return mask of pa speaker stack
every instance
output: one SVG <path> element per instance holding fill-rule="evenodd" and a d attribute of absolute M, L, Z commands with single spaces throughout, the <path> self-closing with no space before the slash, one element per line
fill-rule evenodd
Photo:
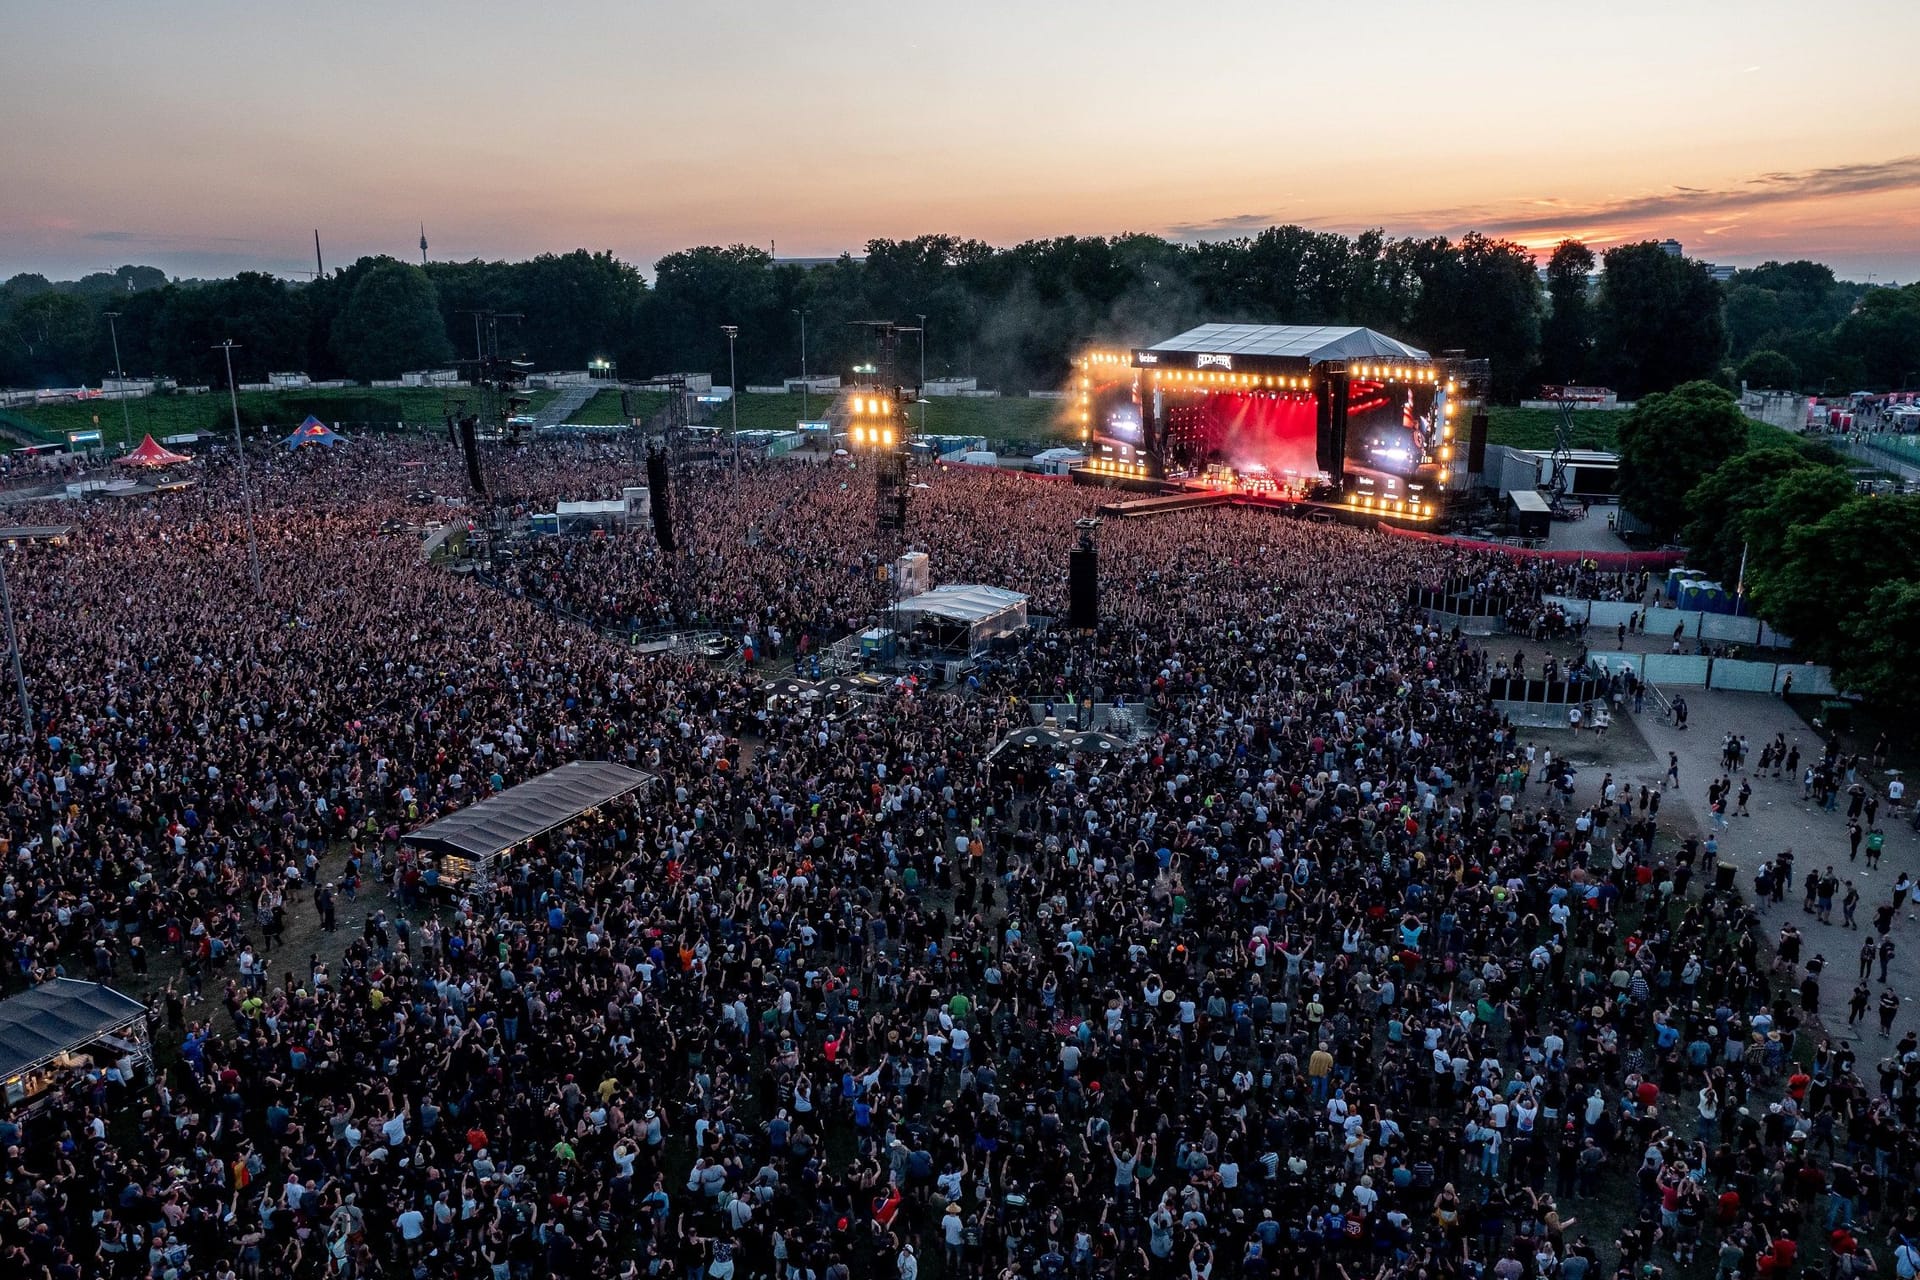
<path fill-rule="evenodd" d="M 665 454 L 658 450 L 650 450 L 647 456 L 646 467 L 650 511 L 657 541 L 662 550 L 670 555 L 675 551 L 675 540 L 669 503 L 668 469 Z"/>
<path fill-rule="evenodd" d="M 461 419 L 458 426 L 460 444 L 464 454 L 470 485 L 474 496 L 486 497 L 486 487 L 478 453 L 477 436 L 477 417 L 468 416 Z"/>
<path fill-rule="evenodd" d="M 1070 551 L 1069 574 L 1069 626 L 1078 629 L 1097 629 L 1099 619 L 1097 551 L 1092 546 L 1079 546 Z"/>
<path fill-rule="evenodd" d="M 1471 418 L 1468 442 L 1468 474 L 1479 475 L 1484 473 L 1488 430 L 1488 416 L 1484 409 L 1477 409 Z"/>

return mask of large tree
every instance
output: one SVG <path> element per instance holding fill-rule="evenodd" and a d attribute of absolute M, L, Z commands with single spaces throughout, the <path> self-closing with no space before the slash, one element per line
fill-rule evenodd
<path fill-rule="evenodd" d="M 1799 383 L 1799 373 L 1796 365 L 1789 357 L 1775 350 L 1763 349 L 1754 352 L 1739 364 L 1737 375 L 1739 381 L 1754 390 L 1793 391 Z"/>
<path fill-rule="evenodd" d="M 1781 554 L 1765 563 L 1749 566 L 1749 591 L 1762 615 L 1795 641 L 1796 652 L 1810 660 L 1829 663 L 1842 675 L 1854 649 L 1897 621 L 1878 612 L 1890 600 L 1883 595 L 1875 604 L 1875 593 L 1892 584 L 1914 582 L 1915 565 L 1920 563 L 1920 495 L 1889 498 L 1857 497 L 1818 520 L 1790 531 Z"/>
<path fill-rule="evenodd" d="M 1724 354 L 1725 340 L 1720 289 L 1704 263 L 1667 254 L 1657 243 L 1648 242 L 1621 246 L 1606 252 L 1598 309 L 1598 335 L 1609 364 L 1608 378 L 1623 397 L 1634 398 L 1714 375 Z"/>
<path fill-rule="evenodd" d="M 1920 283 L 1903 287 L 1872 290 L 1839 326 L 1836 335 L 1840 355 L 1847 361 L 1854 381 L 1868 388 L 1912 388 L 1920 377 Z"/>
<path fill-rule="evenodd" d="M 1833 675 L 1841 688 L 1863 695 L 1889 709 L 1912 713 L 1920 710 L 1920 682 L 1914 675 L 1920 668 L 1920 580 L 1909 579 L 1881 584 L 1869 593 L 1864 607 L 1846 620 L 1841 629 L 1847 642 L 1833 656 Z"/>
<path fill-rule="evenodd" d="M 1624 416 L 1619 429 L 1620 493 L 1626 508 L 1666 540 L 1688 523 L 1687 496 L 1698 483 L 1747 446 L 1748 424 L 1729 392 L 1708 382 L 1689 382 L 1667 393 L 1648 395 Z"/>
<path fill-rule="evenodd" d="M 1797 449 L 1778 447 L 1757 449 L 1732 458 L 1696 483 L 1684 499 L 1688 519 L 1682 533 L 1690 564 L 1725 582 L 1736 572 L 1747 536 L 1744 526 L 1748 514 L 1769 502 L 1774 484 L 1786 474 L 1812 465 Z"/>
<path fill-rule="evenodd" d="M 387 258 L 368 265 L 333 325 L 333 347 L 352 377 L 363 380 L 392 378 L 404 371 L 445 364 L 453 358 L 433 284 L 422 269 Z"/>
<path fill-rule="evenodd" d="M 1597 262 L 1592 251 L 1580 241 L 1566 240 L 1555 248 L 1546 270 L 1550 309 L 1542 324 L 1540 363 L 1541 380 L 1554 385 L 1581 384 L 1590 380 L 1594 324 L 1589 279 Z"/>

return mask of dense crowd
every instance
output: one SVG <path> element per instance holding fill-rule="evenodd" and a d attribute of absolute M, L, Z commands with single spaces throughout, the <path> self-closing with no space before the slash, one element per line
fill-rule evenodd
<path fill-rule="evenodd" d="M 1057 1277 L 1642 1278 L 1668 1266 L 1785 1280 L 1806 1243 L 1840 1276 L 1869 1266 L 1868 1239 L 1912 1227 L 1920 1053 L 1909 1029 L 1875 1075 L 1807 1019 L 1799 957 L 1770 951 L 1759 913 L 1713 885 L 1714 847 L 1664 829 L 1657 794 L 1586 776 L 1519 739 L 1485 697 L 1486 656 L 1409 606 L 1409 587 L 1508 574 L 1499 558 L 1226 508 L 1102 528 L 1103 627 L 1043 633 L 953 693 L 899 682 L 880 697 L 780 700 L 738 665 L 642 654 L 543 606 L 616 627 L 697 622 L 764 634 L 767 652 L 826 642 L 873 608 L 870 477 L 845 463 L 777 464 L 688 484 L 674 498 L 683 551 L 661 557 L 648 530 L 538 545 L 517 559 L 503 591 L 424 562 L 416 533 L 460 488 L 458 457 L 443 447 L 360 441 L 334 456 L 263 456 L 253 471 L 264 590 L 253 598 L 232 470 L 215 462 L 190 491 L 76 510 L 71 542 L 10 553 L 36 724 L 8 741 L 3 940 L 9 985 L 95 975 L 152 991 L 167 1071 L 151 1080 L 102 1062 L 33 1116 L 1 1118 L 0 1260 L 17 1276 L 309 1276 Z M 917 475 L 909 534 L 944 580 L 1007 584 L 1058 613 L 1081 491 L 1027 479 L 931 469 Z M 438 885 L 397 834 L 574 758 L 613 758 L 659 776 L 644 793 L 518 849 L 476 882 Z M 619 451 L 548 446 L 489 457 L 491 482 L 521 506 L 616 494 L 636 469 Z M 1142 706 L 1153 729 L 1105 753 L 987 752 L 1043 703 Z"/>

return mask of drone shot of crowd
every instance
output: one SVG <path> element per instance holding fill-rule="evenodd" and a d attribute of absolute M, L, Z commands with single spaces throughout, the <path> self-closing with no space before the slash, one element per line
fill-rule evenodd
<path fill-rule="evenodd" d="M 1376 5 L 832 5 L 246 5 L 9 5 L 0 191 L 0 1280 L 1920 1280 L 1920 644 L 1920 78 L 1897 68 L 1920 39 L 1916 4 Z"/>

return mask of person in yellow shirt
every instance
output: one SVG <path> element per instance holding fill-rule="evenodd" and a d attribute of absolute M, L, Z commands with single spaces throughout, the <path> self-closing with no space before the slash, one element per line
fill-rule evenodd
<path fill-rule="evenodd" d="M 1318 1102 L 1324 1102 L 1328 1095 L 1329 1081 L 1334 1065 L 1334 1059 L 1328 1048 L 1327 1042 L 1319 1042 L 1314 1053 L 1310 1056 L 1308 1064 L 1308 1074 L 1314 1098 Z"/>

